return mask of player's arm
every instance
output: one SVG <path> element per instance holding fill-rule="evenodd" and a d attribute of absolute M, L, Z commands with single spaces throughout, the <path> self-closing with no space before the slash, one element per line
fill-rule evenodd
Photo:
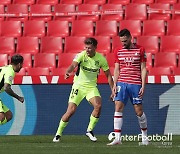
<path fill-rule="evenodd" d="M 114 83 L 113 81 L 111 73 L 109 69 L 106 71 L 104 71 L 105 74 L 108 80 L 108 82 L 112 91 Z"/>
<path fill-rule="evenodd" d="M 119 63 L 115 63 L 114 74 L 114 84 L 113 89 L 114 93 L 118 92 L 115 90 L 117 90 L 116 86 L 119 75 L 119 68 L 120 70 L 119 66 L 120 68 Z"/>
<path fill-rule="evenodd" d="M 141 99 L 144 93 L 146 81 L 147 70 L 146 69 L 146 62 L 142 62 L 141 65 L 141 71 L 142 85 L 142 89 L 141 87 L 139 94 L 139 96 Z"/>
<path fill-rule="evenodd" d="M 65 79 L 69 78 L 70 75 L 78 65 L 78 62 L 74 61 L 73 61 L 71 65 L 67 68 L 65 75 Z"/>
<path fill-rule="evenodd" d="M 20 101 L 22 104 L 24 102 L 24 98 L 19 96 L 11 89 L 11 85 L 7 83 L 4 84 L 4 89 L 6 93 Z"/>

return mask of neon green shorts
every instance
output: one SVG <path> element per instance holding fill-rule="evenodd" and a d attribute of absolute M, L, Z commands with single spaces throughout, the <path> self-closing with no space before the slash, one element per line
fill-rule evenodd
<path fill-rule="evenodd" d="M 0 112 L 7 113 L 5 112 L 9 111 L 9 108 L 5 105 L 3 103 L 1 99 L 0 102 Z"/>
<path fill-rule="evenodd" d="M 72 87 L 72 88 L 69 98 L 69 102 L 71 102 L 77 105 L 78 106 L 82 100 L 86 97 L 86 98 L 88 101 L 92 98 L 96 96 L 97 96 L 101 97 L 99 91 L 97 87 L 84 87 L 77 85 L 74 84 Z"/>

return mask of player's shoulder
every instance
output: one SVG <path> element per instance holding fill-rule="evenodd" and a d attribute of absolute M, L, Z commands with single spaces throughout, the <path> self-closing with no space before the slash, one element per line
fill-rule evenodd
<path fill-rule="evenodd" d="M 4 71 L 7 73 L 14 73 L 14 71 L 12 65 L 5 65 L 7 66 L 3 66 L 2 69 Z"/>

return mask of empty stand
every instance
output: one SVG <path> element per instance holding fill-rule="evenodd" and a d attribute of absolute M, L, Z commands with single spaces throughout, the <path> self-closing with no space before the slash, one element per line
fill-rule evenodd
<path fill-rule="evenodd" d="M 115 66 L 114 61 L 115 63 L 115 57 L 114 53 L 107 53 L 106 56 L 107 61 L 109 65 L 109 67 L 114 67 Z"/>
<path fill-rule="evenodd" d="M 61 53 L 63 54 L 59 54 L 58 65 L 59 68 L 63 68 L 63 67 L 67 69 L 68 66 L 70 65 L 77 54 L 78 53 Z"/>
<path fill-rule="evenodd" d="M 15 52 L 15 45 L 14 38 L 12 37 L 0 37 L 0 43 L 1 41 L 0 46 L 0 53 L 2 53 L 11 54 Z"/>
<path fill-rule="evenodd" d="M 148 70 L 153 67 L 154 63 L 153 65 L 153 60 L 152 53 L 146 53 L 147 58 L 146 62 L 146 66 L 147 70 Z"/>
<path fill-rule="evenodd" d="M 18 37 L 17 40 L 17 47 L 16 52 L 20 53 L 24 53 L 37 54 L 39 51 L 39 45 L 38 38 L 36 37 Z"/>
<path fill-rule="evenodd" d="M 125 12 L 125 19 L 128 20 L 145 20 L 147 19 L 146 4 L 140 4 L 132 3 L 128 5 L 126 5 Z"/>
<path fill-rule="evenodd" d="M 41 47 L 40 52 L 45 53 L 53 53 L 58 54 L 62 53 L 62 38 L 60 37 L 42 37 L 41 42 Z"/>
<path fill-rule="evenodd" d="M 47 28 L 47 35 L 50 36 L 55 36 L 64 37 L 69 36 L 69 22 L 67 21 L 51 20 L 53 21 L 48 21 Z"/>
<path fill-rule="evenodd" d="M 105 12 L 105 11 L 112 10 L 117 10 L 122 11 L 122 13 L 114 14 L 102 14 L 101 17 L 102 20 L 117 20 L 115 21 L 123 20 L 123 9 L 121 4 L 104 4 L 103 6 L 102 4 L 102 9 L 101 10 Z"/>
<path fill-rule="evenodd" d="M 0 5 L 0 14 L 4 14 L 4 5 Z M 5 19 L 4 18 L 4 17 L 0 17 L 0 21 Z"/>
<path fill-rule="evenodd" d="M 148 71 L 148 75 L 172 75 L 172 72 L 170 67 L 153 67 L 155 68 L 150 68 Z"/>
<path fill-rule="evenodd" d="M 8 64 L 8 55 L 6 54 L 0 54 L 0 67 L 1 67 Z"/>
<path fill-rule="evenodd" d="M 180 20 L 171 20 L 167 21 L 167 35 L 175 35 L 180 36 Z"/>
<path fill-rule="evenodd" d="M 79 36 L 69 36 L 71 37 L 67 37 L 66 36 L 65 41 L 64 45 L 65 44 L 64 52 L 76 52 L 74 53 L 81 52 L 83 49 L 84 51 L 85 46 L 84 43 L 85 37 L 79 37 L 81 36 L 77 37 Z"/>
<path fill-rule="evenodd" d="M 133 0 L 130 2 L 134 3 L 145 4 L 149 4 L 154 3 L 154 0 Z"/>
<path fill-rule="evenodd" d="M 1 24 L 1 34 L 2 36 L 17 37 L 21 36 L 22 31 L 21 28 L 21 22 L 19 21 L 2 21 Z"/>
<path fill-rule="evenodd" d="M 165 33 L 165 27 L 164 20 L 147 20 L 143 22 L 143 35 L 150 35 L 159 36 L 163 36 Z"/>
<path fill-rule="evenodd" d="M 177 3 L 178 0 L 155 0 L 156 3 L 163 3 L 168 4 L 166 3 L 172 4 Z"/>
<path fill-rule="evenodd" d="M 63 4 L 73 4 L 77 5 L 82 4 L 82 0 L 60 0 L 60 3 Z"/>
<path fill-rule="evenodd" d="M 122 46 L 122 45 L 120 41 L 120 37 L 119 36 L 115 36 L 113 37 L 112 38 L 112 52 L 114 52 L 114 49 L 120 46 Z"/>
<path fill-rule="evenodd" d="M 157 36 L 141 36 L 137 37 L 137 44 L 138 44 L 144 47 L 146 52 L 155 54 L 156 53 L 159 51 L 159 47 L 158 38 Z"/>
<path fill-rule="evenodd" d="M 96 26 L 95 33 L 96 36 L 112 36 L 110 37 L 115 36 L 117 35 L 117 23 L 118 22 L 114 21 L 100 20 L 96 22 Z"/>
<path fill-rule="evenodd" d="M 50 69 L 51 73 L 51 75 L 59 75 L 57 76 L 62 75 L 64 76 L 66 72 L 67 68 L 66 67 L 62 67 L 60 68 L 54 68 Z"/>
<path fill-rule="evenodd" d="M 6 4 L 4 5 L 11 4 L 11 0 L 0 0 L 0 4 L 4 4 L 2 5 Z"/>
<path fill-rule="evenodd" d="M 35 0 L 13 0 L 13 3 L 18 4 L 26 4 L 30 5 L 35 3 Z"/>
<path fill-rule="evenodd" d="M 93 22 L 92 21 L 88 21 L 87 19 L 87 21 L 81 20 L 76 20 L 72 22 L 72 26 L 71 33 L 72 36 L 87 36 L 85 37 L 93 36 L 94 34 Z"/>
<path fill-rule="evenodd" d="M 43 75 L 41 76 L 46 75 L 50 75 L 50 71 L 49 68 L 45 67 L 46 68 L 40 67 L 36 67 L 38 68 L 27 68 L 27 75 L 34 76 L 36 76 Z"/>
<path fill-rule="evenodd" d="M 172 68 L 174 69 L 171 71 L 173 71 L 173 75 L 180 75 L 180 67 L 176 68 Z"/>
<path fill-rule="evenodd" d="M 95 4 L 102 5 L 106 3 L 106 0 L 84 0 L 84 4 Z"/>
<path fill-rule="evenodd" d="M 16 76 L 19 75 L 21 76 L 24 75 L 22 76 L 26 75 L 26 69 L 25 68 L 21 68 L 21 69 L 17 74 L 16 72 Z"/>
<path fill-rule="evenodd" d="M 173 9 L 174 13 L 172 15 L 172 19 L 176 20 L 177 18 L 179 21 L 180 17 L 179 11 L 180 9 L 180 0 L 179 3 L 177 3 L 173 4 Z"/>
<path fill-rule="evenodd" d="M 45 34 L 45 23 L 44 21 L 34 20 L 27 20 L 29 21 L 25 21 L 24 24 L 24 28 L 23 35 L 26 36 L 41 37 L 43 37 Z"/>
<path fill-rule="evenodd" d="M 130 3 L 130 0 L 108 0 L 108 3 L 115 4 L 119 4 L 126 5 Z"/>
<path fill-rule="evenodd" d="M 53 5 L 58 4 L 58 1 L 60 0 L 36 0 L 36 3 L 39 4 L 46 4 Z"/>

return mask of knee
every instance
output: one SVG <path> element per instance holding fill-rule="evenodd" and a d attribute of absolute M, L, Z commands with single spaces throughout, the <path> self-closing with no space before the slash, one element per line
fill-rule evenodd
<path fill-rule="evenodd" d="M 101 106 L 102 107 L 101 103 L 96 103 L 94 106 L 95 109 L 97 110 L 101 110 Z"/>
<path fill-rule="evenodd" d="M 0 121 L 3 122 L 5 118 L 5 114 L 4 113 L 0 113 Z"/>
<path fill-rule="evenodd" d="M 7 121 L 10 121 L 13 117 L 13 115 L 11 111 L 10 110 L 6 113 L 5 113 Z"/>
<path fill-rule="evenodd" d="M 143 111 L 137 111 L 136 114 L 139 118 L 140 117 L 143 115 Z"/>

